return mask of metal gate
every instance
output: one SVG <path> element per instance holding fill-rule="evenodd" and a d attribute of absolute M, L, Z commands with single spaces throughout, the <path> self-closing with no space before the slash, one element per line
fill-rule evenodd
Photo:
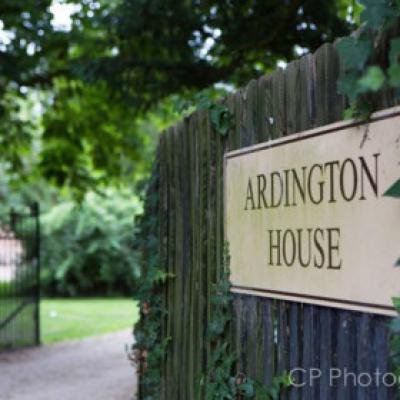
<path fill-rule="evenodd" d="M 0 216 L 0 350 L 38 344 L 40 343 L 39 302 L 40 296 L 39 274 L 40 270 L 40 241 L 39 206 L 35 204 L 25 210 L 9 212 Z"/>

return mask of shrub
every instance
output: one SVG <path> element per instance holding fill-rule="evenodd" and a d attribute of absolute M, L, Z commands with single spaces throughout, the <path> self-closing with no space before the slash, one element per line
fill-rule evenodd
<path fill-rule="evenodd" d="M 134 216 L 140 209 L 140 204 L 137 198 L 129 193 L 118 193 L 114 190 L 110 190 L 104 195 L 92 193 L 87 194 L 81 204 L 68 201 L 63 202 L 52 208 L 41 217 L 42 235 L 42 267 L 41 280 L 43 292 L 48 295 L 66 296 L 85 295 L 121 295 L 131 293 L 134 289 L 135 281 L 139 273 L 139 267 L 133 250 Z"/>

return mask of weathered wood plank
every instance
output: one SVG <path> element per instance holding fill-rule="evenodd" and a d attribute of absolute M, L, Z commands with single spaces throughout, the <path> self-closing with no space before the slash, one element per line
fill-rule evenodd
<path fill-rule="evenodd" d="M 289 359 L 289 348 L 288 325 L 288 310 L 289 304 L 285 301 L 278 301 L 277 318 L 278 318 L 277 325 L 278 332 L 277 333 L 277 374 L 281 374 L 288 371 Z"/>
<path fill-rule="evenodd" d="M 277 69 L 270 77 L 270 89 L 268 93 L 268 102 L 270 105 L 269 121 L 271 132 L 271 138 L 273 139 L 281 137 L 286 135 L 286 105 L 285 82 L 285 72 L 281 69 Z"/>
<path fill-rule="evenodd" d="M 256 80 L 251 80 L 248 84 L 244 91 L 242 99 L 243 103 L 243 107 L 244 113 L 242 122 L 243 126 L 243 131 L 241 147 L 249 146 L 255 144 L 259 142 L 259 136 L 257 131 L 258 127 L 258 89 Z"/>
<path fill-rule="evenodd" d="M 301 365 L 301 351 L 302 347 L 301 334 L 301 313 L 302 311 L 301 304 L 291 303 L 289 307 L 289 323 L 288 321 L 289 329 L 289 363 L 287 372 L 294 370 Z M 300 397 L 300 393 L 299 388 L 293 387 L 288 390 L 288 398 L 291 400 L 298 400 Z"/>
<path fill-rule="evenodd" d="M 274 310 L 274 301 L 270 299 L 264 299 L 262 302 L 263 334 L 264 350 L 262 355 L 263 359 L 263 364 L 264 368 L 263 375 L 263 383 L 267 385 L 271 383 L 272 379 L 275 374 L 275 361 L 276 355 L 275 344 L 274 319 L 275 321 Z"/>
<path fill-rule="evenodd" d="M 320 307 L 320 345 L 319 347 L 321 378 L 319 386 L 319 394 L 318 398 L 329 400 L 332 399 L 336 399 L 336 391 L 334 387 L 330 387 L 330 381 L 329 377 L 331 368 L 336 368 L 336 335 L 335 328 L 336 324 L 335 315 L 336 311 L 326 307 Z"/>
<path fill-rule="evenodd" d="M 343 372 L 345 371 L 354 372 L 356 369 L 354 357 L 355 353 L 355 344 L 354 313 L 340 310 L 338 313 L 338 323 L 337 330 L 338 340 L 337 345 L 338 369 Z M 355 387 L 351 384 L 350 377 L 347 382 L 344 378 L 336 380 L 338 398 L 345 400 L 351 400 L 356 398 L 356 392 Z"/>
<path fill-rule="evenodd" d="M 197 265 L 199 277 L 198 284 L 198 294 L 199 298 L 198 309 L 198 343 L 199 349 L 198 370 L 195 376 L 196 381 L 200 382 L 202 376 L 206 368 L 206 336 L 207 328 L 206 324 L 207 318 L 207 304 L 206 306 L 207 296 L 207 221 L 206 204 L 207 206 L 207 175 L 208 171 L 207 164 L 207 151 L 206 132 L 208 128 L 208 114 L 207 110 L 198 111 L 199 147 L 198 146 L 199 156 L 199 173 L 200 177 L 199 184 L 200 188 L 199 205 L 199 218 L 198 222 L 199 240 L 198 244 L 199 257 L 197 261 Z M 201 393 L 204 387 L 198 386 L 198 391 Z"/>
<path fill-rule="evenodd" d="M 166 137 L 164 132 L 160 137 L 159 146 L 159 215 L 158 213 L 159 221 L 159 256 L 160 268 L 166 272 L 168 268 L 167 260 L 168 244 L 168 226 L 167 222 L 168 218 L 168 182 L 166 172 L 167 167 L 166 164 Z M 161 366 L 161 379 L 160 388 L 161 400 L 165 400 L 166 398 L 167 369 L 165 359 L 164 359 Z M 162 322 L 161 333 L 162 337 L 167 337 L 167 318 L 164 318 Z M 167 302 L 167 291 L 165 286 L 163 292 L 163 308 L 166 309 L 168 305 Z"/>
<path fill-rule="evenodd" d="M 375 352 L 376 358 L 376 367 L 381 374 L 381 383 L 382 383 L 382 375 L 386 373 L 391 371 L 390 367 L 389 348 L 389 340 L 388 319 L 383 317 L 374 317 L 374 335 L 375 339 L 370 349 Z M 398 389 L 394 386 L 390 387 L 386 385 L 380 384 L 377 388 L 377 393 L 376 399 L 382 400 L 386 400 L 398 398 Z"/>
<path fill-rule="evenodd" d="M 372 340 L 371 321 L 371 315 L 364 313 L 365 314 L 358 313 L 356 325 L 357 333 L 356 331 L 357 343 L 357 351 L 355 355 L 356 359 L 356 371 L 361 380 L 360 379 L 361 385 L 357 385 L 356 391 L 357 399 L 361 400 L 371 400 L 376 398 L 376 393 L 374 393 L 374 385 L 368 385 L 364 386 L 364 382 L 367 382 L 368 376 L 364 375 L 369 373 L 373 377 L 374 372 L 371 366 L 371 344 Z"/>
<path fill-rule="evenodd" d="M 245 352 L 246 361 L 247 367 L 245 372 L 250 378 L 251 376 L 254 380 L 257 376 L 257 372 L 258 354 L 260 343 L 258 343 L 257 318 L 257 306 L 258 298 L 251 296 L 245 296 L 244 300 L 245 306 L 244 317 L 245 315 L 245 324 L 246 336 L 245 334 L 246 341 L 243 345 Z"/>
<path fill-rule="evenodd" d="M 193 188 L 195 179 L 193 175 L 194 146 L 193 145 L 194 127 L 193 118 L 186 118 L 186 124 L 187 128 L 186 135 L 188 139 L 187 148 L 188 156 L 187 169 L 189 194 L 188 198 L 189 202 L 189 213 L 188 211 L 189 226 L 186 233 L 189 238 L 189 252 L 187 264 L 188 272 L 188 278 L 186 283 L 188 287 L 188 297 L 183 300 L 189 302 L 188 307 L 189 315 L 188 319 L 189 323 L 187 328 L 188 344 L 188 381 L 188 395 L 190 399 L 194 399 L 196 391 L 196 383 L 194 377 L 194 366 L 196 362 L 193 343 L 194 343 L 195 318 L 194 313 L 194 294 L 195 276 L 193 252 L 194 252 L 194 236 L 192 227 L 195 223 L 193 209 L 195 203 L 194 188 Z"/>
<path fill-rule="evenodd" d="M 317 107 L 316 112 L 316 126 L 320 126 L 341 120 L 343 117 L 343 112 L 346 107 L 346 102 L 343 96 L 339 95 L 337 89 L 337 80 L 340 74 L 340 61 L 337 52 L 332 44 L 324 44 L 315 54 L 316 82 L 316 88 L 315 95 Z"/>

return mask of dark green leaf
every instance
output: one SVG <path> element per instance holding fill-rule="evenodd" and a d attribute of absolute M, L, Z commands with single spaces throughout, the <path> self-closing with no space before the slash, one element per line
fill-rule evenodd
<path fill-rule="evenodd" d="M 391 197 L 400 198 L 400 179 L 398 179 L 393 185 L 389 187 L 383 195 L 386 196 Z"/>
<path fill-rule="evenodd" d="M 338 82 L 338 93 L 348 96 L 351 103 L 353 103 L 356 101 L 357 97 L 363 90 L 360 86 L 357 73 L 351 73 L 349 72 L 340 78 Z"/>
<path fill-rule="evenodd" d="M 360 3 L 365 6 L 365 7 L 361 14 L 361 20 L 365 25 L 367 27 L 378 30 L 388 19 L 393 16 L 393 12 L 391 8 L 390 0 L 359 0 Z"/>
<path fill-rule="evenodd" d="M 364 68 L 367 61 L 372 51 L 372 44 L 370 40 L 366 39 L 357 39 L 353 37 L 347 37 L 342 39 L 338 42 L 337 47 L 343 63 L 346 69 L 355 70 L 361 70 Z"/>
<path fill-rule="evenodd" d="M 400 317 L 396 317 L 396 318 L 392 320 L 390 325 L 391 329 L 394 333 L 400 333 Z"/>
<path fill-rule="evenodd" d="M 383 86 L 385 82 L 385 76 L 382 70 L 379 66 L 369 66 L 363 76 L 359 79 L 359 83 L 360 87 L 366 90 L 376 91 L 380 90 Z"/>

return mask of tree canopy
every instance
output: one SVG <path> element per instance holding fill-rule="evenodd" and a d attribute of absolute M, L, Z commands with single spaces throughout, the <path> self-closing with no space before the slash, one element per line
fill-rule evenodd
<path fill-rule="evenodd" d="M 354 1 L 281 0 L 211 1 L 163 0 L 86 0 L 65 2 L 46 0 L 3 0 L 0 5 L 0 137 L 3 151 L 0 158 L 2 168 L 23 178 L 38 174 L 60 186 L 70 186 L 80 192 L 102 185 L 133 181 L 145 172 L 153 150 L 155 133 L 178 117 L 173 105 L 177 95 L 183 97 L 221 82 L 237 86 L 275 68 L 278 61 L 288 61 L 302 53 L 316 49 L 322 43 L 347 34 L 355 25 L 351 15 L 355 10 Z M 61 13 L 69 10 L 71 21 L 66 27 L 55 23 L 56 5 Z"/>
<path fill-rule="evenodd" d="M 333 1 L 322 2 L 315 0 L 300 0 L 284 1 L 280 0 L 246 1 L 219 0 L 209 1 L 157 0 L 141 1 L 124 0 L 119 5 L 99 19 L 99 27 L 108 32 L 104 48 L 108 53 L 87 62 L 86 75 L 104 79 L 115 89 L 136 100 L 137 107 L 145 107 L 172 93 L 179 93 L 186 90 L 199 90 L 221 81 L 241 85 L 248 80 L 275 68 L 278 60 L 292 60 L 296 55 L 296 51 L 314 50 L 325 41 L 331 41 L 340 36 L 347 35 L 352 25 L 343 18 L 347 11 L 346 4 Z"/>

